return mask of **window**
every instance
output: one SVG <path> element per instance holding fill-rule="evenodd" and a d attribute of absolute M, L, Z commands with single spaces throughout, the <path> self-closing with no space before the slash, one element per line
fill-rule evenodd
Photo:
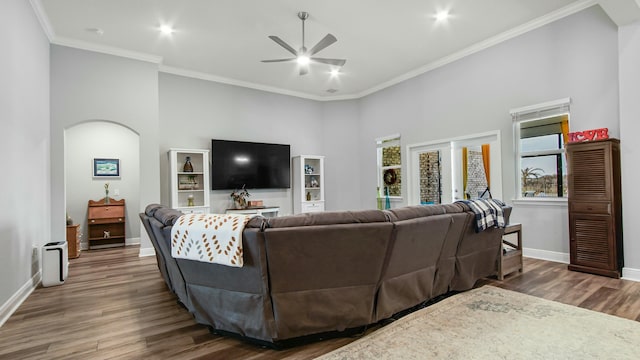
<path fill-rule="evenodd" d="M 383 198 L 387 195 L 391 198 L 400 198 L 402 194 L 402 171 L 400 135 L 394 135 L 377 139 L 378 183 L 378 193 L 379 198 Z"/>
<path fill-rule="evenodd" d="M 519 198 L 542 198 L 546 197 L 563 198 L 567 196 L 567 176 L 565 150 L 565 145 L 568 136 L 569 122 L 569 107 L 570 99 L 557 101 L 511 111 L 514 122 L 515 136 L 518 155 L 517 159 Z"/>

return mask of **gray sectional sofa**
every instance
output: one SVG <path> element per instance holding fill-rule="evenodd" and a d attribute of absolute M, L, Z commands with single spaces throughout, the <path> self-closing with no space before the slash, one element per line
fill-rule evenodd
<path fill-rule="evenodd" d="M 457 203 L 431 206 L 413 206 L 384 211 L 373 210 L 314 213 L 273 218 L 254 217 L 245 228 L 243 234 L 244 267 L 238 268 L 171 257 L 170 240 L 171 227 L 182 213 L 159 205 L 149 205 L 140 216 L 155 248 L 158 266 L 167 285 L 198 322 L 209 326 L 216 331 L 235 334 L 251 339 L 274 344 L 314 334 L 339 331 L 372 324 L 451 291 L 470 290 L 478 279 L 496 274 L 503 229 L 493 228 L 477 233 L 474 226 L 474 215 L 466 205 Z M 505 214 L 507 220 L 511 209 L 507 206 Z"/>

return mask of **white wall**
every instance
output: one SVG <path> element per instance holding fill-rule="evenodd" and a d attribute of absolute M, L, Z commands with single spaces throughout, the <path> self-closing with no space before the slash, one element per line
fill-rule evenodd
<path fill-rule="evenodd" d="M 324 138 L 322 146 L 323 150 L 320 154 L 325 156 L 324 168 L 325 176 L 325 210 L 350 210 L 359 209 L 361 204 L 360 191 L 361 182 L 359 150 L 361 146 L 359 134 L 359 111 L 358 100 L 328 102 L 323 104 L 323 113 L 322 118 Z M 374 197 L 375 193 L 369 195 Z"/>
<path fill-rule="evenodd" d="M 638 185 L 640 177 L 640 166 L 638 162 L 640 155 L 640 149 L 637 137 L 640 131 L 640 22 L 619 28 L 620 114 L 620 129 L 622 173 L 624 246 L 625 268 L 622 275 L 640 279 L 640 223 L 636 220 L 640 219 L 640 208 L 634 204 L 640 197 L 640 189 Z"/>
<path fill-rule="evenodd" d="M 83 249 L 87 249 L 87 229 L 88 200 L 101 200 L 105 195 L 104 183 L 109 183 L 109 197 L 117 200 L 125 199 L 125 231 L 127 244 L 139 243 L 140 233 L 139 209 L 140 171 L 139 151 L 140 147 L 138 135 L 126 127 L 114 123 L 102 121 L 90 121 L 73 126 L 65 131 L 65 157 L 66 201 L 67 211 L 76 224 L 81 224 L 80 228 L 83 235 L 81 239 Z M 120 177 L 93 177 L 93 158 L 116 158 L 120 160 Z"/>
<path fill-rule="evenodd" d="M 291 144 L 291 156 L 303 154 L 310 155 L 323 155 L 323 133 L 322 104 L 315 101 L 207 81 L 160 73 L 159 77 L 160 119 L 160 153 L 162 196 L 162 204 L 169 204 L 169 181 L 167 151 L 171 148 L 202 149 L 211 149 L 211 139 L 219 139 Z M 282 214 L 292 214 L 292 193 L 290 189 L 284 190 L 250 190 L 252 200 L 263 200 L 267 206 L 279 206 Z M 230 191 L 210 191 L 212 212 L 222 212 L 231 205 Z"/>
<path fill-rule="evenodd" d="M 618 121 L 618 69 L 617 28 L 598 5 L 507 41 L 445 66 L 366 97 L 360 100 L 360 151 L 358 159 L 361 166 L 361 208 L 372 208 L 376 206 L 374 197 L 376 182 L 375 138 L 396 133 L 401 133 L 403 146 L 411 144 L 497 130 L 502 134 L 502 177 L 504 199 L 509 201 L 515 197 L 515 166 L 512 121 L 509 114 L 510 109 L 568 97 L 572 98 L 570 127 L 571 131 L 608 127 L 611 136 L 618 137 L 620 133 Z M 523 223 L 524 247 L 568 253 L 567 209 L 546 206 L 520 207 L 515 205 L 512 219 Z M 350 156 L 342 161 L 351 161 Z"/>
<path fill-rule="evenodd" d="M 158 119 L 158 77 L 157 64 L 128 59 L 60 46 L 51 45 L 51 153 L 52 171 L 51 188 L 52 196 L 51 233 L 53 237 L 63 239 L 66 230 L 65 225 L 65 169 L 67 165 L 64 156 L 64 132 L 77 124 L 92 120 L 104 120 L 125 126 L 139 135 L 140 173 L 139 199 L 137 204 L 131 204 L 137 212 L 143 211 L 146 205 L 159 202 L 160 198 Z M 144 235 L 141 239 L 141 254 L 152 248 L 148 239 Z M 134 220 L 134 212 L 131 210 L 129 219 Z"/>
<path fill-rule="evenodd" d="M 50 179 L 49 142 L 49 43 L 40 26 L 28 1 L 20 0 L 5 0 L 0 3 L 0 44 L 3 50 L 0 60 L 0 154 L 0 167 L 2 171 L 0 178 L 0 191 L 3 205 L 0 210 L 0 326 L 13 309 L 32 289 L 32 276 L 37 282 L 39 271 L 39 259 L 33 248 L 38 248 L 53 239 L 49 232 L 51 215 L 50 210 L 51 197 L 49 185 Z"/>

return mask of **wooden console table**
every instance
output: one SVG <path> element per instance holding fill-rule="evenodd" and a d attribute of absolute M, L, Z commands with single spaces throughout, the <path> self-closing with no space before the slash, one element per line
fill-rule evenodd
<path fill-rule="evenodd" d="M 81 234 L 79 229 L 80 225 L 76 224 L 74 225 L 67 225 L 66 230 L 66 238 L 68 245 L 68 259 L 80 257 L 80 242 Z"/>
<path fill-rule="evenodd" d="M 103 199 L 98 201 L 88 200 L 88 246 L 90 250 L 94 246 L 108 247 L 115 246 L 125 246 L 125 199 L 118 200 L 110 199 L 108 204 Z"/>
<path fill-rule="evenodd" d="M 517 237 L 517 245 L 507 240 L 503 236 L 501 250 L 501 256 L 498 262 L 498 280 L 503 280 L 505 276 L 516 271 L 523 272 L 522 242 L 522 228 L 521 224 L 517 223 L 515 224 L 510 224 L 505 227 L 504 235 L 514 234 L 515 233 Z"/>

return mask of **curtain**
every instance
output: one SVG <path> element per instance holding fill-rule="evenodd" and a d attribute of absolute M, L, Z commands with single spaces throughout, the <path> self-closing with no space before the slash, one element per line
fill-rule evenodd
<path fill-rule="evenodd" d="M 561 127 L 563 139 L 564 144 L 567 144 L 568 140 L 569 127 L 568 120 L 568 115 L 564 115 L 563 117 L 562 115 Z"/>
<path fill-rule="evenodd" d="M 482 156 L 484 169 L 486 177 L 487 186 L 490 190 L 490 144 L 482 144 L 481 149 L 482 147 Z"/>
<path fill-rule="evenodd" d="M 464 199 L 468 199 L 467 191 L 468 173 L 468 151 L 467 147 L 463 147 L 462 150 L 462 165 L 463 187 L 463 191 Z"/>

